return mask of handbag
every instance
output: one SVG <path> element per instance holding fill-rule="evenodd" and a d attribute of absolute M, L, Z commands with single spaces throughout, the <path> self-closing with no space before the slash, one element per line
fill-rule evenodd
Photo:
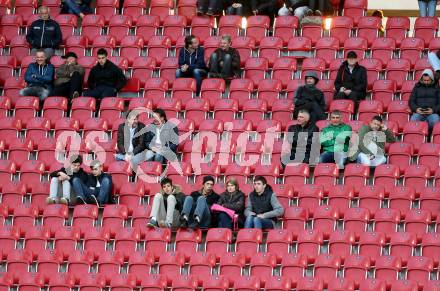
<path fill-rule="evenodd" d="M 230 216 L 233 222 L 234 228 L 234 229 L 238 229 L 238 214 L 235 213 L 235 211 L 225 207 L 218 204 L 213 204 L 211 207 L 211 211 L 216 212 L 223 212 Z"/>

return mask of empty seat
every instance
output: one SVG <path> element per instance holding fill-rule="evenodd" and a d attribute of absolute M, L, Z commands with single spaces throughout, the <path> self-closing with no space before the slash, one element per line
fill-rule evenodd
<path fill-rule="evenodd" d="M 346 39 L 343 46 L 344 50 L 344 56 L 346 59 L 348 52 L 353 51 L 357 54 L 358 58 L 363 58 L 368 47 L 368 45 L 367 40 L 361 37 L 353 37 Z"/>
<path fill-rule="evenodd" d="M 269 62 L 269 66 L 273 66 L 273 65 L 280 56 L 281 50 L 283 46 L 283 42 L 281 38 L 279 37 L 266 37 L 261 40 L 259 48 L 259 57 L 264 58 L 266 58 Z"/>
<path fill-rule="evenodd" d="M 164 18 L 163 27 L 164 25 L 163 31 L 163 35 L 166 35 L 170 37 L 173 44 L 175 44 L 177 40 L 180 36 L 184 35 L 184 30 L 187 24 L 187 22 L 186 17 L 185 17 L 181 15 L 168 15 Z"/>
<path fill-rule="evenodd" d="M 281 264 L 281 274 L 283 278 L 287 278 L 295 282 L 301 278 L 304 274 L 306 267 L 307 269 L 308 261 L 306 254 L 295 253 L 291 253 L 293 254 L 288 254 L 282 257 Z M 266 283 L 271 282 L 268 279 Z"/>
<path fill-rule="evenodd" d="M 432 258 L 420 256 L 416 256 L 409 258 L 409 259 L 407 263 L 407 279 L 417 281 L 421 286 L 425 285 L 428 281 L 430 277 L 430 272 L 432 272 L 433 271 L 434 263 Z"/>
<path fill-rule="evenodd" d="M 281 57 L 276 59 L 273 66 L 272 77 L 274 79 L 281 81 L 282 87 L 286 88 L 291 81 L 294 75 L 297 68 L 297 64 L 295 60 L 295 59 L 285 57 Z"/>
<path fill-rule="evenodd" d="M 270 27 L 270 19 L 268 16 L 264 15 L 254 15 L 247 18 L 247 22 L 246 33 L 247 36 L 252 36 L 256 41 L 258 44 L 265 37 Z"/>
<path fill-rule="evenodd" d="M 354 24 L 354 20 L 351 15 L 349 16 L 337 16 L 332 18 L 330 30 L 330 36 L 332 37 L 336 37 L 341 45 L 343 44 L 345 40 L 349 38 Z"/>
<path fill-rule="evenodd" d="M 425 47 L 427 47 L 432 39 L 437 36 L 438 31 L 439 27 L 439 22 L 437 18 L 433 17 L 418 17 L 415 22 L 414 25 L 414 36 L 420 38 L 424 40 Z"/>
<path fill-rule="evenodd" d="M 382 19 L 378 17 L 368 16 L 364 16 L 359 19 L 357 27 L 357 35 L 364 38 L 368 40 L 368 45 L 371 46 L 373 42 L 377 39 L 379 35 L 379 31 L 381 30 L 382 26 Z"/>
<path fill-rule="evenodd" d="M 93 40 L 96 36 L 100 35 L 103 28 L 105 24 L 105 20 L 103 16 L 90 14 L 91 15 L 87 15 L 82 19 L 82 23 L 81 34 L 82 35 L 86 36 L 89 40 Z"/>
<path fill-rule="evenodd" d="M 214 254 L 207 253 L 203 252 L 195 252 L 197 253 L 193 253 L 190 257 L 189 264 L 189 274 L 200 276 L 207 276 L 211 275 L 212 271 L 212 268 L 215 267 L 216 262 L 216 258 Z"/>
<path fill-rule="evenodd" d="M 363 233 L 366 229 L 367 223 L 369 222 L 370 218 L 370 214 L 368 210 L 369 209 L 359 208 L 350 208 L 345 211 L 344 216 L 344 230 L 351 231 L 357 234 L 357 235 Z"/>
<path fill-rule="evenodd" d="M 413 253 L 413 249 L 417 244 L 417 237 L 414 233 L 406 232 L 392 232 L 390 236 L 390 255 L 400 257 L 405 263 L 411 257 Z"/>
<path fill-rule="evenodd" d="M 286 45 L 292 37 L 296 35 L 296 33 L 295 32 L 299 25 L 299 21 L 297 17 L 293 16 L 280 16 L 275 19 L 274 26 L 274 36 L 279 37 L 283 39 L 283 44 Z"/>
<path fill-rule="evenodd" d="M 424 49 L 424 43 L 423 39 L 417 38 L 413 37 L 415 38 L 406 38 L 402 40 L 400 47 L 400 58 L 406 59 L 410 61 L 411 65 L 414 66 L 417 60 L 421 58 L 422 53 Z"/>

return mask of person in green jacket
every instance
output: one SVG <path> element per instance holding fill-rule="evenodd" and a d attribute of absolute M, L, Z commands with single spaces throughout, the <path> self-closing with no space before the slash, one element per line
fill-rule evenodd
<path fill-rule="evenodd" d="M 351 127 L 342 121 L 342 115 L 340 111 L 336 110 L 330 113 L 330 124 L 322 130 L 320 137 L 320 141 L 323 151 L 319 159 L 319 163 L 336 163 L 340 170 L 343 168 L 347 158 L 347 154 L 349 147 L 350 138 L 352 133 Z"/>
<path fill-rule="evenodd" d="M 390 143 L 395 141 L 395 137 L 392 131 L 383 124 L 383 120 L 381 116 L 374 116 L 368 125 L 362 126 L 358 133 L 359 138 L 359 142 L 357 152 L 352 159 L 364 165 L 375 167 L 382 164 L 386 163 L 385 150 L 385 144 L 386 142 Z"/>

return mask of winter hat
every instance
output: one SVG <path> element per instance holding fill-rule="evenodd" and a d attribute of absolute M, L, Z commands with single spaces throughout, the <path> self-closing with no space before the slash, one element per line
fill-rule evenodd
<path fill-rule="evenodd" d="M 307 71 L 305 75 L 305 78 L 311 77 L 315 79 L 315 86 L 319 81 L 319 79 L 317 73 L 313 71 Z"/>

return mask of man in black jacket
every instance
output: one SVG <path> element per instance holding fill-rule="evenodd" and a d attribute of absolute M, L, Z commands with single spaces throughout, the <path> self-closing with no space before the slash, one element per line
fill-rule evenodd
<path fill-rule="evenodd" d="M 31 54 L 34 56 L 38 49 L 43 49 L 45 53 L 48 60 L 54 55 L 55 49 L 59 47 L 62 42 L 62 33 L 59 24 L 54 20 L 50 19 L 50 12 L 49 8 L 45 6 L 41 6 L 39 9 L 40 19 L 33 22 L 29 28 L 27 33 L 26 38 L 31 48 Z"/>
<path fill-rule="evenodd" d="M 434 125 L 440 121 L 440 115 L 439 117 L 440 107 L 440 92 L 438 87 L 435 82 L 433 73 L 431 69 L 425 69 L 422 74 L 422 76 L 418 83 L 413 88 L 409 101 L 409 105 L 413 113 L 411 117 L 411 121 L 427 121 L 431 131 Z"/>
<path fill-rule="evenodd" d="M 88 86 L 89 90 L 84 93 L 84 96 L 91 96 L 95 98 L 100 99 L 106 97 L 112 97 L 116 96 L 118 91 L 119 91 L 124 87 L 126 83 L 126 79 L 124 74 L 120 68 L 106 58 L 108 55 L 106 49 L 100 48 L 97 53 L 98 59 L 98 63 L 91 70 L 88 80 Z"/>
<path fill-rule="evenodd" d="M 77 196 L 77 201 L 81 204 L 95 204 L 98 206 L 111 202 L 112 180 L 111 176 L 103 172 L 103 167 L 102 163 L 98 160 L 92 161 L 90 166 L 92 173 L 88 175 L 87 181 L 83 182 L 82 180 L 77 177 L 74 177 L 72 182 L 74 190 Z"/>
<path fill-rule="evenodd" d="M 138 134 L 145 126 L 143 123 L 138 121 L 138 114 L 134 111 L 130 111 L 125 122 L 119 125 L 118 129 L 117 140 L 117 147 L 118 151 L 115 155 L 115 159 L 121 161 L 125 161 L 130 162 L 133 169 L 137 168 L 138 164 L 145 160 L 145 155 L 143 152 L 145 148 L 144 134 Z"/>
<path fill-rule="evenodd" d="M 319 130 L 317 126 L 310 119 L 310 115 L 308 111 L 303 109 L 298 112 L 298 116 L 297 118 L 298 124 L 293 125 L 289 126 L 287 134 L 287 140 L 291 145 L 291 151 L 290 156 L 282 156 L 282 165 L 285 166 L 289 163 L 307 163 L 316 164 L 316 160 L 319 156 L 320 145 L 319 140 Z"/>
<path fill-rule="evenodd" d="M 325 99 L 323 92 L 316 87 L 319 80 L 318 76 L 316 72 L 308 71 L 310 72 L 306 72 L 305 79 L 306 85 L 299 87 L 296 92 L 295 101 L 294 117 L 296 118 L 298 114 L 299 110 L 305 109 L 309 112 L 311 121 L 314 122 L 325 119 L 326 117 L 325 112 L 326 108 Z"/>
<path fill-rule="evenodd" d="M 84 183 L 88 180 L 88 176 L 86 172 L 81 168 L 82 160 L 81 156 L 76 155 L 71 157 L 69 165 L 67 167 L 63 167 L 59 170 L 55 171 L 50 174 L 50 192 L 49 196 L 46 200 L 48 204 L 58 203 L 68 205 L 71 198 L 71 186 L 73 179 L 77 178 Z M 60 189 L 60 185 L 62 188 L 62 197 L 58 199 L 58 194 Z"/>
<path fill-rule="evenodd" d="M 367 72 L 365 67 L 359 65 L 357 61 L 357 55 L 354 51 L 350 51 L 347 55 L 347 60 L 342 63 L 338 71 L 336 79 L 334 83 L 335 87 L 335 92 L 334 99 L 350 99 L 356 102 L 357 101 L 365 99 L 367 88 Z"/>
<path fill-rule="evenodd" d="M 209 61 L 209 78 L 236 78 L 240 76 L 240 57 L 239 53 L 236 49 L 231 47 L 232 41 L 230 35 L 223 35 L 220 42 L 220 47 L 215 50 L 212 54 Z"/>
<path fill-rule="evenodd" d="M 213 204 L 218 202 L 220 196 L 213 191 L 214 182 L 214 178 L 211 176 L 204 176 L 203 179 L 203 188 L 199 191 L 195 191 L 191 193 L 191 195 L 186 197 L 184 202 L 183 207 L 181 218 L 181 227 L 188 227 L 188 223 L 191 227 L 196 228 L 201 227 L 206 228 L 210 226 L 211 222 L 211 213 L 210 209 Z"/>

